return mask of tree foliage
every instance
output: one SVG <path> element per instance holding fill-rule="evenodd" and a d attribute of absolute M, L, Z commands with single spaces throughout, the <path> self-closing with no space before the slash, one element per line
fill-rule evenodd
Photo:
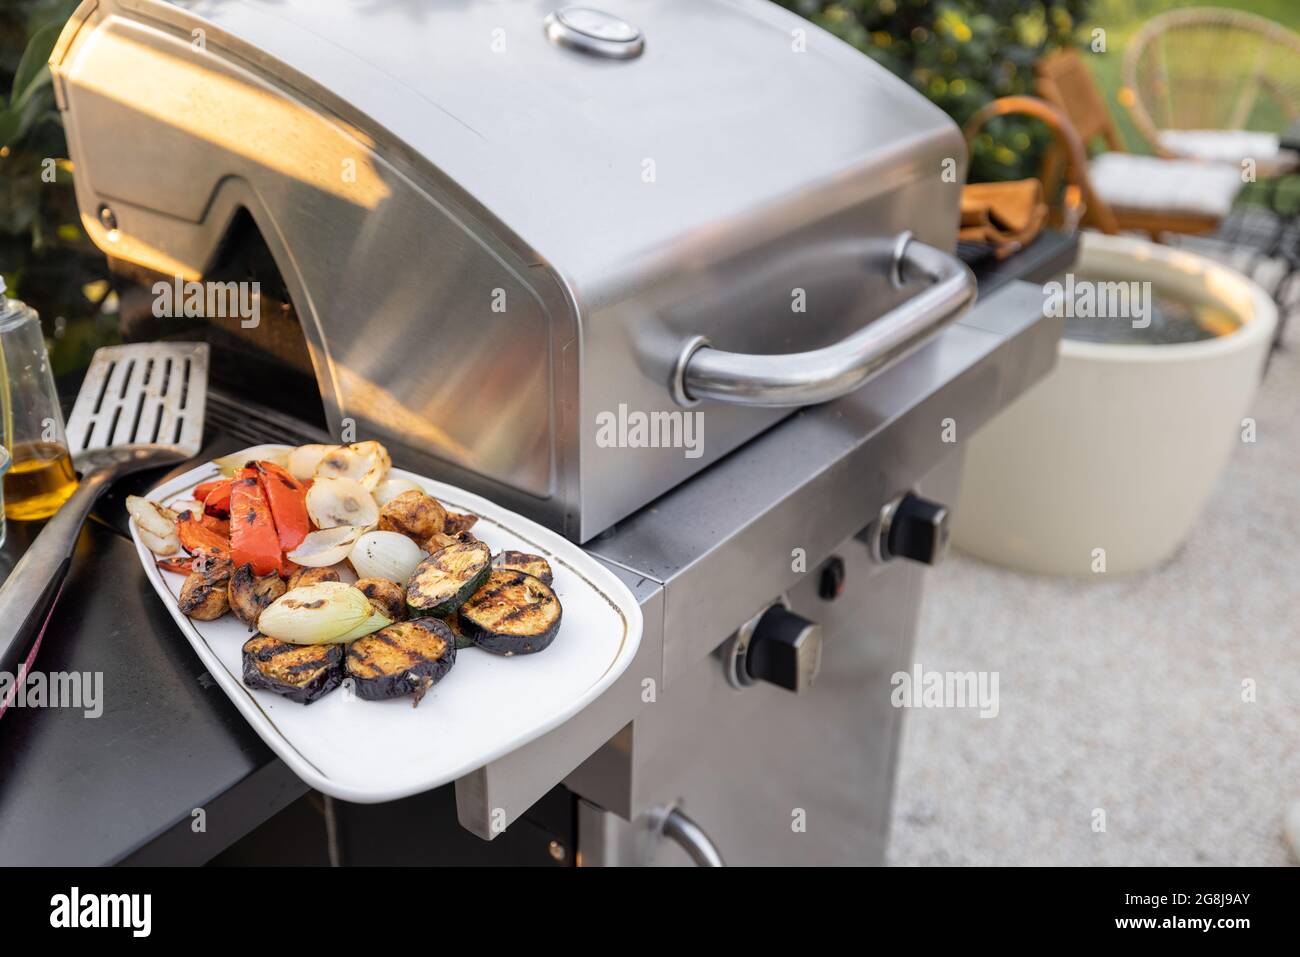
<path fill-rule="evenodd" d="M 870 56 L 915 87 L 962 125 L 980 107 L 996 97 L 1033 92 L 1033 64 L 1046 52 L 1075 41 L 1090 0 L 776 0 Z M 1012 179 L 1034 175 L 1048 134 L 1035 122 L 1006 117 L 978 141 L 972 163 L 971 179 Z"/>

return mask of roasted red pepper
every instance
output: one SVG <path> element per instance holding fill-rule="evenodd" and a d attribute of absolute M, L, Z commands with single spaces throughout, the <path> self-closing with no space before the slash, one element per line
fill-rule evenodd
<path fill-rule="evenodd" d="M 243 468 L 234 478 L 231 493 L 230 518 L 230 534 L 232 561 L 236 569 L 250 563 L 256 576 L 261 576 L 281 570 L 281 549 L 271 512 L 256 471 Z"/>
<path fill-rule="evenodd" d="M 188 558 L 182 559 L 169 559 L 160 559 L 157 563 L 158 567 L 170 572 L 187 575 L 192 571 L 192 559 Z"/>
<path fill-rule="evenodd" d="M 228 540 L 230 533 L 230 524 L 228 519 L 224 518 L 220 518 L 210 514 L 205 513 L 200 520 L 203 526 L 215 532 L 224 539 Z"/>
<path fill-rule="evenodd" d="M 213 557 L 230 558 L 231 552 L 230 543 L 227 537 L 207 527 L 189 511 L 184 511 L 178 518 L 176 524 L 178 537 L 183 548 L 192 555 L 202 554 Z"/>
<path fill-rule="evenodd" d="M 201 483 L 195 487 L 194 492 L 195 499 L 201 502 L 205 501 L 208 495 L 217 487 L 230 481 L 227 479 L 216 479 Z"/>
<path fill-rule="evenodd" d="M 196 495 L 204 504 L 204 508 L 206 513 L 220 517 L 228 517 L 230 508 L 230 496 L 233 485 L 233 479 L 226 479 L 213 483 L 205 483 L 195 488 Z M 207 495 L 198 494 L 206 487 Z"/>
<path fill-rule="evenodd" d="M 305 502 L 306 492 L 303 484 L 282 467 L 268 461 L 259 461 L 254 464 L 259 475 L 263 491 L 268 502 L 278 537 L 281 550 L 286 553 L 298 547 L 310 530 L 310 523 Z"/>

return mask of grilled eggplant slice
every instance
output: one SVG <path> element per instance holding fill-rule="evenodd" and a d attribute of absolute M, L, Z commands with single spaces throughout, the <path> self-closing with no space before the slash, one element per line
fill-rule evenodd
<path fill-rule="evenodd" d="M 243 645 L 243 681 L 248 688 L 274 692 L 298 703 L 309 704 L 340 685 L 343 679 L 343 646 L 338 644 L 298 645 L 284 642 L 258 633 Z"/>
<path fill-rule="evenodd" d="M 550 587 L 532 575 L 512 569 L 497 569 L 492 571 L 484 585 L 462 605 L 459 611 L 460 628 L 479 648 L 502 655 L 530 654 L 544 650 L 553 640 L 558 632 L 562 615 L 560 602 Z"/>
<path fill-rule="evenodd" d="M 456 651 L 455 635 L 441 619 L 427 617 L 390 625 L 379 631 L 359 639 L 349 646 L 345 662 L 346 675 L 353 680 L 357 695 L 363 699 L 377 700 L 414 695 L 413 705 L 417 705 L 425 693 L 450 670 L 455 661 Z"/>
<path fill-rule="evenodd" d="M 358 580 L 354 586 L 363 592 L 381 613 L 395 622 L 400 621 L 406 617 L 405 589 L 397 583 L 387 579 L 371 577 Z"/>
<path fill-rule="evenodd" d="M 236 617 L 255 631 L 257 620 L 263 610 L 287 591 L 285 583 L 275 571 L 261 577 L 254 575 L 251 563 L 246 563 L 235 570 L 229 580 L 229 604 Z"/>
<path fill-rule="evenodd" d="M 187 617 L 203 621 L 214 620 L 224 615 L 229 609 L 228 580 L 231 576 L 231 564 L 228 558 L 199 554 L 192 559 L 190 572 L 182 586 L 178 601 L 178 607 Z"/>
<path fill-rule="evenodd" d="M 314 568 L 310 567 L 302 567 L 289 578 L 287 585 L 287 590 L 323 582 L 337 582 L 341 580 L 337 571 L 331 567 Z"/>
<path fill-rule="evenodd" d="M 463 634 L 459 617 L 459 611 L 449 614 L 443 619 L 451 630 L 455 636 L 455 645 L 458 650 L 474 646 L 474 642 Z"/>
<path fill-rule="evenodd" d="M 380 511 L 378 530 L 399 532 L 420 544 L 432 535 L 443 531 L 447 513 L 441 504 L 434 498 L 420 491 L 411 490 L 403 493 L 390 500 Z"/>
<path fill-rule="evenodd" d="M 546 559 L 537 555 L 516 551 L 508 550 L 500 553 L 493 559 L 493 567 L 499 569 L 521 571 L 538 579 L 548 586 L 552 585 L 553 577 L 552 570 Z"/>
<path fill-rule="evenodd" d="M 418 618 L 429 615 L 444 616 L 459 608 L 483 583 L 490 571 L 491 557 L 489 547 L 474 539 L 449 545 L 432 554 L 419 564 L 408 585 L 406 598 L 411 618 Z"/>

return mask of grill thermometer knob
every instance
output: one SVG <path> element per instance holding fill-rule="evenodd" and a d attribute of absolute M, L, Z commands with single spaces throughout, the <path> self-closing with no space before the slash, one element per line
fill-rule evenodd
<path fill-rule="evenodd" d="M 774 605 L 763 614 L 756 624 L 749 643 L 743 666 L 746 674 L 751 680 L 763 680 L 795 692 L 802 692 L 810 687 L 820 667 L 822 636 L 820 626 L 790 611 L 782 605 Z"/>
<path fill-rule="evenodd" d="M 885 518 L 880 544 L 881 557 L 886 560 L 901 557 L 928 564 L 937 564 L 946 553 L 949 537 L 948 510 L 945 506 L 909 493 L 900 498 Z"/>

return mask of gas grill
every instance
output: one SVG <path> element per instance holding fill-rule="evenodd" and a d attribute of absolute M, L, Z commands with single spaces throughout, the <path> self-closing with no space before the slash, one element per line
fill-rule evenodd
<path fill-rule="evenodd" d="M 65 30 L 51 60 L 85 228 L 121 271 L 145 280 L 256 281 L 262 294 L 259 325 L 208 316 L 195 331 L 214 344 L 214 380 L 222 425 L 267 439 L 353 434 L 387 443 L 397 464 L 485 495 L 580 542 L 624 579 L 643 606 L 645 632 L 638 657 L 611 690 L 556 731 L 456 782 L 459 824 L 488 841 L 560 783 L 572 798 L 582 863 L 871 863 L 883 860 L 898 724 L 888 676 L 909 667 L 924 565 L 942 556 L 964 440 L 1052 366 L 1059 329 L 1042 319 L 1040 290 L 1020 282 L 982 290 L 952 250 L 966 155 L 956 126 L 913 90 L 841 42 L 763 0 L 608 0 L 597 10 L 537 2 L 364 4 L 299 0 L 86 0 Z M 135 330 L 170 336 L 175 327 L 145 318 Z"/>

